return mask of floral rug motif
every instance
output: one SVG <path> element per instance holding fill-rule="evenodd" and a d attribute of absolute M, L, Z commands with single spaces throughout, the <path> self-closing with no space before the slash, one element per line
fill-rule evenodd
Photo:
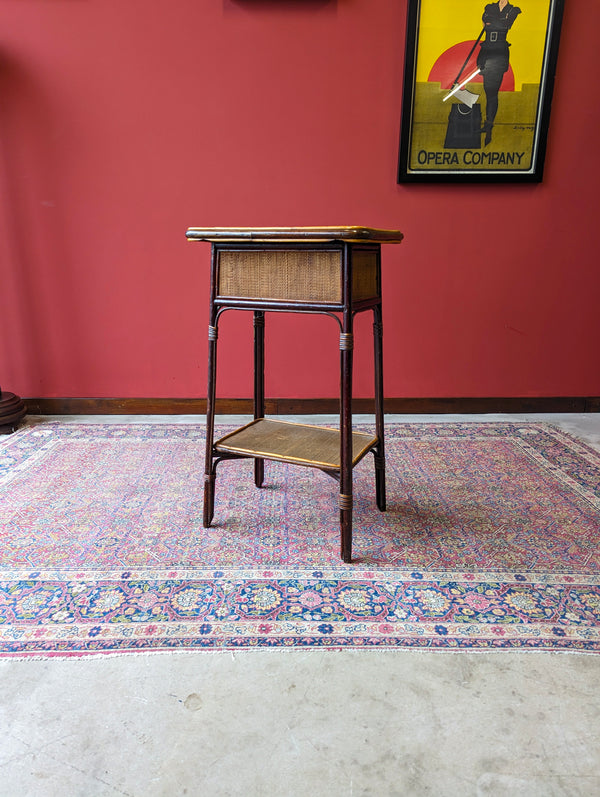
<path fill-rule="evenodd" d="M 267 461 L 263 489 L 254 487 L 251 461 L 223 462 L 217 469 L 215 516 L 211 529 L 202 528 L 204 425 L 36 423 L 0 440 L 0 656 L 76 656 L 94 653 L 270 647 L 516 649 L 600 651 L 600 454 L 556 428 L 541 423 L 389 424 L 386 429 L 388 511 L 380 513 L 375 506 L 373 462 L 369 455 L 354 470 L 354 561 L 346 566 L 339 558 L 338 484 L 319 471 Z"/>

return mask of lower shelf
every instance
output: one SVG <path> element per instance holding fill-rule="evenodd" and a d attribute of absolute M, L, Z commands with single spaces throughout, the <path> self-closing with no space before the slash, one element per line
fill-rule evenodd
<path fill-rule="evenodd" d="M 267 419 L 258 419 L 219 439 L 214 446 L 217 452 L 238 454 L 242 455 L 286 462 L 312 467 L 333 470 L 340 470 L 340 430 L 303 424 Z M 352 467 L 378 443 L 378 438 L 361 432 L 352 432 Z"/>

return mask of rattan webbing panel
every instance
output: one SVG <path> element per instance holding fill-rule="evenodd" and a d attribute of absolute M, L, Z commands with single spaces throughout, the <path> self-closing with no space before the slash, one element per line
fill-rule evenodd
<path fill-rule="evenodd" d="M 357 301 L 377 297 L 379 293 L 377 275 L 377 254 L 374 252 L 356 250 L 352 256 L 352 295 L 353 301 Z"/>
<path fill-rule="evenodd" d="M 335 469 L 340 470 L 340 436 L 338 430 L 315 426 L 267 419 L 259 419 L 223 437 L 215 443 L 215 448 L 221 452 L 232 452 L 254 457 L 261 457 L 313 467 Z M 352 463 L 353 467 L 377 442 L 377 437 L 359 432 L 352 432 Z"/>
<path fill-rule="evenodd" d="M 217 293 L 219 297 L 234 297 L 296 302 L 335 303 L 342 301 L 342 282 L 341 255 L 339 251 L 284 250 L 250 251 L 220 251 Z"/>

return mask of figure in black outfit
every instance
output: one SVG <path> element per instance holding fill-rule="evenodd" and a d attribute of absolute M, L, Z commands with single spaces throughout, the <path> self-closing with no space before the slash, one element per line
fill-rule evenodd
<path fill-rule="evenodd" d="M 498 93 L 505 73 L 509 67 L 509 44 L 506 39 L 508 31 L 521 11 L 519 7 L 513 5 L 507 0 L 498 0 L 498 2 L 487 4 L 482 17 L 486 36 L 480 47 L 480 52 L 477 59 L 477 65 L 483 76 L 484 89 L 486 96 L 486 120 L 482 129 L 485 134 L 485 145 L 490 144 L 492 136 L 491 132 L 498 108 Z"/>

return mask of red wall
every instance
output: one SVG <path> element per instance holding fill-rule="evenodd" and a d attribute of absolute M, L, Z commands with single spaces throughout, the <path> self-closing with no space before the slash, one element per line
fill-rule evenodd
<path fill-rule="evenodd" d="M 354 224 L 402 229 L 405 243 L 384 249 L 385 392 L 390 397 L 600 395 L 600 287 L 598 214 L 600 94 L 593 55 L 600 26 L 600 4 L 586 0 L 567 0 L 544 179 L 541 185 L 470 186 L 396 185 L 406 0 L 87 0 L 8 0 L 0 4 L 0 384 L 23 396 L 189 397 L 204 395 L 209 246 L 185 241 L 187 226 Z M 337 327 L 330 319 L 268 316 L 268 392 L 272 396 L 337 396 Z M 221 320 L 219 396 L 237 397 L 251 394 L 249 316 L 230 312 Z M 358 320 L 357 395 L 370 395 L 370 318 Z"/>

